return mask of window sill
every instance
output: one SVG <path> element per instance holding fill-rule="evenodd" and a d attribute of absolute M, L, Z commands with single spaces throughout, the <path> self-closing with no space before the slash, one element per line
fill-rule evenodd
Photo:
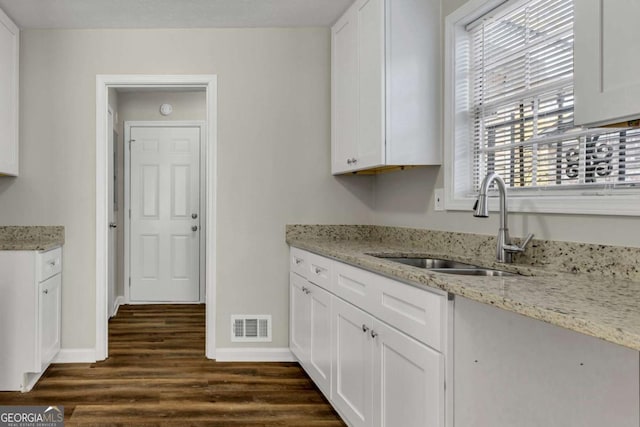
<path fill-rule="evenodd" d="M 526 213 L 575 214 L 617 216 L 640 216 L 640 194 L 635 193 L 626 195 L 616 194 L 587 195 L 581 194 L 535 197 L 508 196 L 508 212 Z M 466 211 L 471 212 L 476 199 L 472 197 L 455 196 L 449 194 L 445 195 L 445 209 L 451 211 Z M 489 207 L 491 211 L 499 211 L 499 196 L 490 196 Z"/>

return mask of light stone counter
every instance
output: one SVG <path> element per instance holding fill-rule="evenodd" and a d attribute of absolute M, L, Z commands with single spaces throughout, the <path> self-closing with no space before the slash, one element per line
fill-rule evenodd
<path fill-rule="evenodd" d="M 488 304 L 640 351 L 640 278 L 637 265 L 640 261 L 640 249 L 561 242 L 535 241 L 524 256 L 517 258 L 514 264 L 507 265 L 494 262 L 495 237 L 392 227 L 364 226 L 287 226 L 286 240 L 289 245 L 328 257 L 403 281 L 414 286 L 435 288 L 476 301 Z M 411 255 L 450 259 L 519 273 L 515 276 L 489 277 L 453 275 L 421 269 L 374 257 L 369 254 Z"/>
<path fill-rule="evenodd" d="M 64 226 L 0 226 L 0 250 L 12 250 L 16 251 L 27 250 L 34 250 L 45 251 L 64 245 Z"/>

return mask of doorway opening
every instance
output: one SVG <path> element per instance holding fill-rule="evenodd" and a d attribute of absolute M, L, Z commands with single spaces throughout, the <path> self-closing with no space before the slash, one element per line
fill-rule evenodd
<path fill-rule="evenodd" d="M 217 110 L 217 80 L 215 75 L 161 76 L 127 75 L 98 75 L 96 81 L 96 350 L 96 361 L 108 358 L 108 320 L 117 304 L 133 302 L 205 302 L 206 324 L 205 354 L 207 358 L 215 359 L 215 254 Z M 148 245 L 147 252 L 136 249 L 136 253 L 146 254 L 132 270 L 130 248 L 126 231 L 137 232 L 129 226 L 137 224 L 128 216 L 139 207 L 143 209 L 142 219 L 160 213 L 154 185 L 159 184 L 160 179 L 153 179 L 163 166 L 166 188 L 162 189 L 173 197 L 172 206 L 175 210 L 167 216 L 164 226 L 175 244 L 165 247 L 162 256 L 151 232 L 147 232 L 134 244 Z M 165 98 L 174 98 L 178 95 L 189 98 L 198 97 L 202 100 L 200 116 L 195 112 L 187 118 L 184 113 L 156 120 L 156 116 L 128 114 L 119 117 L 119 108 L 113 108 L 115 98 L 135 99 L 135 94 L 145 94 L 145 98 L 166 94 Z M 156 288 L 141 286 L 131 295 L 128 280 L 142 271 L 143 279 L 149 279 L 150 266 L 160 267 L 173 260 L 171 272 L 172 283 L 163 295 L 155 295 Z M 164 166 L 151 164 L 153 137 L 167 138 L 172 149 L 156 155 L 164 158 Z M 136 154 L 130 156 L 128 142 L 135 133 L 148 142 L 139 146 Z M 169 116 L 173 110 L 164 103 L 153 107 L 153 114 Z M 120 230 L 120 251 L 114 249 L 113 237 L 120 219 L 123 226 Z M 131 166 L 132 158 L 136 168 L 135 176 L 125 183 L 124 176 Z M 122 264 L 114 269 L 113 252 L 121 254 L 117 258 Z M 132 195 L 143 204 L 128 203 Z M 177 134 L 174 140 L 161 134 Z M 118 160 L 125 158 L 130 162 L 125 165 Z M 186 227 L 187 231 L 175 231 Z M 147 101 L 146 111 L 151 107 Z M 116 144 L 120 134 L 120 145 Z"/>

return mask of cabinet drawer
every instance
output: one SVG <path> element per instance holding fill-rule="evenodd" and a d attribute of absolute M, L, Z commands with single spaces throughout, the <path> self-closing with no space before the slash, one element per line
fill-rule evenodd
<path fill-rule="evenodd" d="M 332 290 L 334 294 L 340 297 L 363 310 L 370 312 L 375 302 L 375 298 L 374 294 L 376 289 L 375 283 L 385 279 L 383 277 L 367 271 L 348 265 L 337 262 L 333 264 L 333 277 Z"/>
<path fill-rule="evenodd" d="M 331 270 L 332 262 L 330 259 L 311 253 L 305 253 L 307 268 L 306 278 L 309 282 L 313 283 L 322 288 L 331 291 Z"/>
<path fill-rule="evenodd" d="M 62 248 L 57 248 L 46 252 L 38 252 L 36 256 L 37 282 L 43 281 L 52 276 L 61 272 L 62 266 Z"/>
<path fill-rule="evenodd" d="M 292 247 L 290 249 L 290 271 L 294 272 L 303 277 L 307 278 L 307 265 L 308 265 L 306 257 L 308 256 L 308 253 L 302 250 Z"/>
<path fill-rule="evenodd" d="M 371 313 L 375 316 L 416 339 L 439 351 L 443 351 L 442 336 L 443 316 L 445 312 L 446 297 L 384 277 L 375 283 L 375 302 L 372 306 Z"/>

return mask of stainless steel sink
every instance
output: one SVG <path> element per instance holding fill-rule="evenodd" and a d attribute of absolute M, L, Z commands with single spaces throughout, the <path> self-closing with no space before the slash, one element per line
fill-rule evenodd
<path fill-rule="evenodd" d="M 512 276 L 516 274 L 499 270 L 486 268 L 470 264 L 454 261 L 434 258 L 404 257 L 377 255 L 373 254 L 375 257 L 416 267 L 426 269 L 437 272 L 460 275 L 481 276 Z"/>
<path fill-rule="evenodd" d="M 460 262 L 442 259 L 428 258 L 396 257 L 391 257 L 375 255 L 376 257 L 420 268 L 431 269 L 471 269 L 478 268 L 477 266 Z"/>

